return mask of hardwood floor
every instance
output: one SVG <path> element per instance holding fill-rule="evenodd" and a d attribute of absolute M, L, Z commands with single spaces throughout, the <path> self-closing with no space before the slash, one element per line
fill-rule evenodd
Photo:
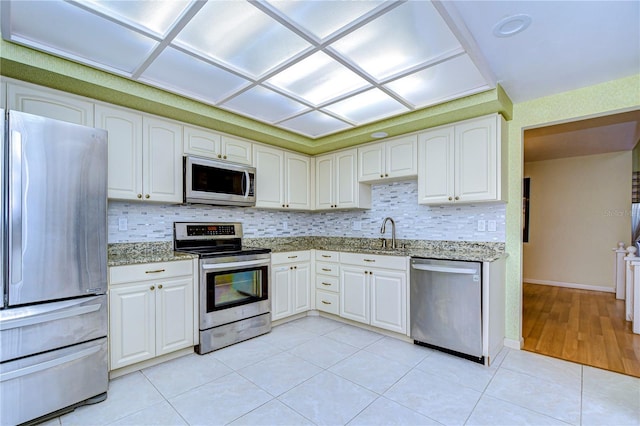
<path fill-rule="evenodd" d="M 523 283 L 523 324 L 524 350 L 546 355 L 633 376 L 640 377 L 640 335 L 632 333 L 631 323 L 624 320 L 625 302 L 616 299 L 613 293 L 599 292 Z"/>

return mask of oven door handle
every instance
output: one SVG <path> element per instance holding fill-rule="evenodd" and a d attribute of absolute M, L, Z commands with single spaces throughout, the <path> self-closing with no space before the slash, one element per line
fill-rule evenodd
<path fill-rule="evenodd" d="M 210 264 L 206 264 L 200 266 L 204 270 L 220 270 L 234 268 L 252 266 L 260 266 L 269 265 L 270 261 L 262 259 L 260 260 L 256 260 L 240 262 L 233 262 Z"/>

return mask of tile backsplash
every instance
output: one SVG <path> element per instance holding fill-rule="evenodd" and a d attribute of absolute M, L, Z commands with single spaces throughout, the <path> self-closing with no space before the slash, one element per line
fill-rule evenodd
<path fill-rule="evenodd" d="M 290 212 L 237 207 L 224 207 L 193 205 L 177 205 L 110 201 L 108 209 L 108 243 L 166 241 L 172 240 L 172 227 L 174 221 L 203 221 L 242 222 L 245 237 L 321 236 L 338 237 L 377 238 L 381 236 L 380 227 L 385 216 L 392 217 L 396 223 L 396 237 L 400 239 L 505 242 L 505 204 L 485 204 L 426 206 L 417 204 L 417 180 L 372 185 L 372 210 L 313 212 Z M 478 231 L 478 220 L 496 221 L 496 232 Z M 126 222 L 126 230 L 119 230 L 120 222 Z M 385 237 L 390 238 L 392 232 L 388 226 Z"/>

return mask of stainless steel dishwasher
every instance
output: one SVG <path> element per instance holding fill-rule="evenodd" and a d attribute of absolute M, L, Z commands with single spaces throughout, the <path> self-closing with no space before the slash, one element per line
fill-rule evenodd
<path fill-rule="evenodd" d="M 482 326 L 482 281 L 481 276 L 482 264 L 478 262 L 455 261 L 420 258 L 413 257 L 411 261 L 410 282 L 410 309 L 411 337 L 415 343 L 445 351 L 484 364 Z"/>

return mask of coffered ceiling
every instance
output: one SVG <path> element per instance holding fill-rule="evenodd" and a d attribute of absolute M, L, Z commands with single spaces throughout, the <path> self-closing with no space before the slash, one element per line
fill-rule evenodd
<path fill-rule="evenodd" d="M 499 84 L 515 103 L 639 73 L 640 69 L 640 1 L 482 1 L 370 0 L 354 1 L 271 0 L 257 1 L 231 0 L 189 0 L 123 1 L 76 0 L 23 1 L 1 0 L 0 5 L 0 28 L 4 39 L 180 95 L 295 134 L 311 143 L 320 143 L 361 128 L 384 131 L 389 118 L 404 117 L 447 102 L 492 90 Z"/>

